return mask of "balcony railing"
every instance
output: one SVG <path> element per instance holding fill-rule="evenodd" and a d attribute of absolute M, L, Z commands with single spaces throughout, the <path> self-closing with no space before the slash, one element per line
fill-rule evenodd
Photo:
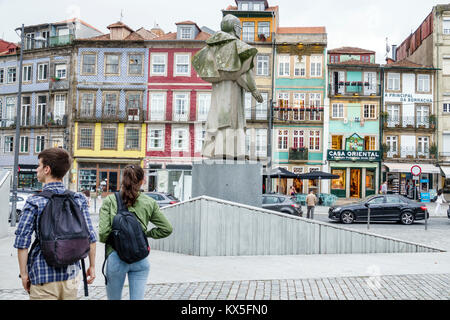
<path fill-rule="evenodd" d="M 69 35 L 59 36 L 54 36 L 49 38 L 49 43 L 50 47 L 60 46 L 67 45 L 72 43 L 74 39 L 74 35 L 70 34 Z"/>
<path fill-rule="evenodd" d="M 351 82 L 341 82 L 338 84 L 329 84 L 329 91 L 330 95 L 335 96 L 341 95 L 344 96 L 380 96 L 381 90 L 381 85 L 370 85 L 368 82 L 355 81 Z"/>
<path fill-rule="evenodd" d="M 289 151 L 289 161 L 307 161 L 308 159 L 309 150 L 306 148 L 297 148 L 299 149 L 294 148 L 290 148 Z"/>
<path fill-rule="evenodd" d="M 433 119 L 427 116 L 425 117 L 387 117 L 384 122 L 385 123 L 385 127 L 390 128 L 409 128 L 430 129 L 434 129 L 435 125 Z"/>
<path fill-rule="evenodd" d="M 429 149 L 427 148 L 424 150 L 418 150 L 417 148 L 413 147 L 402 147 L 397 150 L 391 150 L 386 153 L 387 158 L 409 159 L 430 159 L 431 155 Z"/>
<path fill-rule="evenodd" d="M 95 113 L 94 110 L 79 110 L 75 116 L 75 120 L 81 121 L 85 121 L 96 122 L 104 120 L 104 121 L 121 122 L 143 122 L 147 117 L 147 112 L 145 112 L 141 109 L 129 109 L 127 110 L 122 110 L 116 113 L 109 113 L 111 114 L 103 113 L 100 115 Z"/>
<path fill-rule="evenodd" d="M 274 110 L 274 121 L 322 121 L 323 119 L 322 115 L 323 111 L 323 108 L 309 108 L 287 107 L 286 108 L 280 107 L 275 107 Z"/>

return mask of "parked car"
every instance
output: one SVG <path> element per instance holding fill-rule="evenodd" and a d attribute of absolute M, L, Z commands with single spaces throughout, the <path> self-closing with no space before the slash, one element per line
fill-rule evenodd
<path fill-rule="evenodd" d="M 409 226 L 416 220 L 424 220 L 426 213 L 428 218 L 429 214 L 425 205 L 416 202 L 400 195 L 377 195 L 375 196 L 371 196 L 361 201 L 343 206 L 334 206 L 329 208 L 329 219 L 341 222 L 345 224 L 350 224 L 356 221 L 367 221 L 368 217 L 368 208 L 370 205 L 370 221 L 397 221 Z"/>
<path fill-rule="evenodd" d="M 19 193 L 17 194 L 16 207 L 16 222 L 19 222 L 22 211 L 27 199 L 33 193 Z M 9 206 L 9 217 L 8 222 L 11 222 L 12 216 L 12 202 L 14 198 L 12 193 L 10 193 Z"/>
<path fill-rule="evenodd" d="M 284 213 L 298 216 L 302 216 L 303 214 L 302 210 L 301 205 L 297 202 L 295 197 L 279 194 L 262 194 L 262 206 L 264 209 L 276 211 Z"/>
<path fill-rule="evenodd" d="M 180 201 L 172 195 L 167 193 L 155 192 L 146 192 L 145 194 L 150 197 L 154 199 L 158 204 L 160 208 L 178 203 Z"/>
<path fill-rule="evenodd" d="M 447 211 L 447 215 L 450 220 L 450 205 Z"/>

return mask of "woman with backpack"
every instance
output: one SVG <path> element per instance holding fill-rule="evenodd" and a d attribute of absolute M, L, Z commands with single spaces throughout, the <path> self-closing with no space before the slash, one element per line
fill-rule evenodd
<path fill-rule="evenodd" d="M 169 236 L 172 232 L 172 226 L 160 210 L 155 200 L 140 192 L 141 187 L 144 182 L 144 171 L 139 165 L 128 165 L 124 169 L 120 193 L 110 195 L 104 199 L 100 212 L 99 231 L 100 242 L 105 243 L 106 283 L 107 296 L 109 300 L 120 300 L 126 276 L 128 276 L 130 300 L 143 300 L 150 266 L 147 256 L 150 250 L 146 237 L 160 239 Z M 133 241 L 121 241 L 129 243 L 119 243 L 123 236 L 132 237 L 143 237 L 146 244 L 140 239 Z M 129 229 L 137 225 L 138 231 L 123 235 Z M 148 230 L 146 229 L 150 221 L 156 227 Z M 129 250 L 144 250 L 143 256 L 140 252 L 123 252 Z M 132 247 L 134 243 L 142 243 L 139 248 Z M 138 256 L 137 262 L 128 257 Z M 116 231 L 125 225 L 121 232 Z M 143 231 L 140 235 L 139 227 Z"/>

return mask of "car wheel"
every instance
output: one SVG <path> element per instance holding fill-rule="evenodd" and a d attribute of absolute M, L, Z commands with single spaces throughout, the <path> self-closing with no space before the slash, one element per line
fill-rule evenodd
<path fill-rule="evenodd" d="M 401 216 L 401 223 L 405 225 L 411 225 L 414 221 L 414 215 L 410 212 L 403 212 Z"/>
<path fill-rule="evenodd" d="M 340 219 L 342 223 L 347 224 L 352 224 L 354 222 L 355 218 L 353 213 L 349 211 L 345 211 L 341 213 Z"/>

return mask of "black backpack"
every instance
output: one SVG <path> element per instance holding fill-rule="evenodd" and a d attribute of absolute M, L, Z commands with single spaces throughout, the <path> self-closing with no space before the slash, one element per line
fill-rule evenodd
<path fill-rule="evenodd" d="M 149 256 L 150 248 L 147 237 L 142 228 L 139 218 L 124 207 L 120 192 L 116 192 L 115 195 L 117 202 L 117 213 L 113 219 L 112 230 L 108 238 L 106 243 L 111 245 L 118 255 L 121 260 L 129 264 L 137 262 Z M 104 268 L 105 264 L 104 262 L 102 269 L 104 276 Z"/>
<path fill-rule="evenodd" d="M 57 268 L 66 267 L 75 263 L 81 260 L 85 293 L 87 297 L 87 284 L 84 260 L 88 255 L 90 250 L 90 233 L 84 216 L 80 208 L 74 199 L 74 193 L 67 190 L 64 194 L 59 194 L 48 191 L 44 191 L 36 195 L 49 199 L 45 207 L 39 218 L 39 229 L 36 233 L 36 238 L 30 251 L 30 254 L 39 242 L 44 259 L 48 265 Z"/>

